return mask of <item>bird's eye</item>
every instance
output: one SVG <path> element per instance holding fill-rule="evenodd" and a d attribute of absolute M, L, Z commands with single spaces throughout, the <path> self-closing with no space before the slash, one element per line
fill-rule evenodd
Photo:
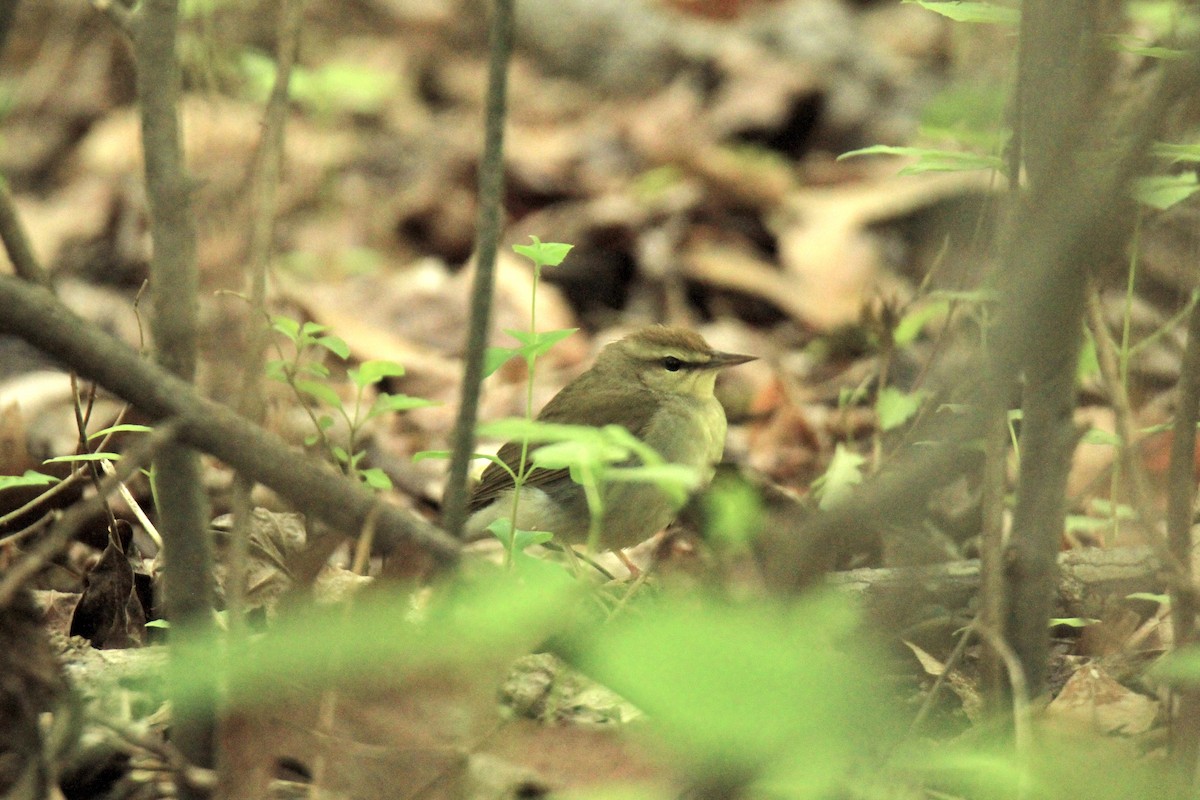
<path fill-rule="evenodd" d="M 673 356 L 668 356 L 663 359 L 663 366 L 667 371 L 674 372 L 678 371 L 683 365 L 679 359 Z"/>

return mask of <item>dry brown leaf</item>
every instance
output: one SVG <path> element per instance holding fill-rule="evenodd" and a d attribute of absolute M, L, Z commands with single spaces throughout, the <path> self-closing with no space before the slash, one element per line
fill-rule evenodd
<path fill-rule="evenodd" d="M 873 224 L 901 217 L 927 206 L 964 193 L 988 189 L 986 173 L 934 173 L 914 176 L 890 176 L 837 187 L 809 187 L 792 192 L 773 224 L 778 240 L 781 266 L 789 276 L 794 296 L 792 303 L 806 323 L 823 330 L 858 321 L 864 303 L 879 295 L 902 298 L 911 291 L 886 269 L 880 241 L 868 229 Z"/>
<path fill-rule="evenodd" d="M 448 357 L 458 358 L 464 345 L 473 272 L 470 268 L 453 274 L 442 264 L 426 262 L 410 268 L 347 279 L 337 283 L 293 284 L 282 289 L 291 301 L 346 341 L 356 359 L 383 358 L 400 361 L 411 371 L 422 371 L 457 381 L 459 369 L 446 361 Z M 532 278 L 531 270 L 512 255 L 501 253 L 497 258 L 493 330 L 528 329 Z M 547 330 L 574 327 L 574 314 L 555 288 L 544 281 L 539 285 L 537 305 L 538 329 Z M 548 354 L 551 364 L 569 354 L 568 361 L 577 361 L 581 354 L 566 341 Z M 506 344 L 503 334 L 493 334 L 494 344 Z"/>
<path fill-rule="evenodd" d="M 929 675 L 935 677 L 942 675 L 945 671 L 945 664 L 917 645 L 907 640 L 901 641 L 913 652 L 924 671 Z"/>
<path fill-rule="evenodd" d="M 188 159 L 187 167 L 197 178 L 212 177 L 214 173 L 223 174 L 232 167 L 240 181 L 261 137 L 261 109 L 252 104 L 211 96 L 184 95 L 180 110 L 185 152 Z M 140 122 L 136 108 L 125 108 L 113 112 L 94 126 L 79 147 L 80 169 L 85 172 L 109 176 L 138 175 L 142 172 L 140 143 Z M 286 161 L 293 169 L 322 170 L 345 162 L 356 151 L 355 139 L 350 131 L 329 126 L 317 127 L 302 119 L 290 120 L 286 142 Z"/>
<path fill-rule="evenodd" d="M 60 191 L 44 198 L 17 196 L 14 201 L 18 214 L 26 229 L 32 249 L 43 265 L 51 265 L 55 263 L 65 243 L 74 240 L 92 240 L 101 235 L 104 230 L 116 193 L 110 180 L 102 180 L 90 175 L 69 183 Z"/>
<path fill-rule="evenodd" d="M 1101 479 L 1108 474 L 1112 466 L 1116 451 L 1113 445 L 1104 443 L 1092 443 L 1084 441 L 1075 448 L 1067 483 L 1067 497 L 1076 497 L 1095 492 Z M 1115 415 L 1111 408 L 1104 406 L 1086 406 L 1076 410 L 1074 416 L 1075 425 L 1086 430 L 1092 429 L 1115 436 Z"/>
<path fill-rule="evenodd" d="M 1089 663 L 1076 670 L 1046 710 L 1047 717 L 1084 724 L 1099 733 L 1108 734 L 1135 735 L 1149 730 L 1159 713 L 1159 702 L 1126 688 L 1114 679 L 1097 663 Z"/>
<path fill-rule="evenodd" d="M 417 676 L 373 688 L 340 686 L 336 692 L 313 686 L 301 687 L 286 675 L 272 691 L 280 695 L 270 707 L 236 711 L 221 725 L 221 741 L 231 785 L 225 790 L 233 797 L 269 797 L 266 787 L 286 766 L 316 782 L 327 796 L 373 800 L 430 799 L 459 797 L 470 753 L 496 723 L 490 687 L 482 680 L 456 676 L 446 669 L 443 674 Z"/>
<path fill-rule="evenodd" d="M 0 408 L 0 475 L 21 475 L 27 470 L 36 468 L 38 463 L 31 458 L 27 448 L 27 433 L 20 405 L 14 401 Z"/>
<path fill-rule="evenodd" d="M 812 306 L 802 296 L 799 283 L 791 276 L 750 252 L 748 247 L 702 239 L 692 242 L 681 255 L 687 277 L 720 289 L 737 291 L 759 299 L 781 310 L 802 325 L 806 323 Z"/>

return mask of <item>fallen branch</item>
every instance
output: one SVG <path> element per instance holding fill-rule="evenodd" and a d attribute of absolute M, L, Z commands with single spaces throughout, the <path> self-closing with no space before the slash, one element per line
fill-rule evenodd
<path fill-rule="evenodd" d="M 929 610 L 935 608 L 948 612 L 967 609 L 980 587 L 979 560 L 966 560 L 926 566 L 884 569 L 860 569 L 828 575 L 827 581 L 833 586 L 861 598 L 869 618 L 887 621 L 892 629 L 901 628 L 929 616 Z M 1161 566 L 1149 546 L 1105 549 L 1093 548 L 1068 551 L 1058 556 L 1060 573 L 1055 604 L 1059 617 L 1101 617 L 1105 609 L 1134 592 L 1161 592 L 1165 584 Z"/>

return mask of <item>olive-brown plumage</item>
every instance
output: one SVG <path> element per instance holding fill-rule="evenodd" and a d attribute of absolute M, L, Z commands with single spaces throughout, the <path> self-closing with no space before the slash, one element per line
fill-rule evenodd
<path fill-rule="evenodd" d="M 667 461 L 695 467 L 707 484 L 723 453 L 726 430 L 725 413 L 712 392 L 719 369 L 750 361 L 755 357 L 714 351 L 700 335 L 679 327 L 653 326 L 640 330 L 603 348 L 594 365 L 563 388 L 538 414 L 539 421 L 597 426 L 619 424 L 660 453 Z M 571 480 L 567 470 L 537 469 L 527 477 L 518 506 L 518 529 L 551 531 L 566 542 L 584 542 L 588 535 L 590 516 L 583 489 Z M 614 482 L 604 487 L 603 545 L 623 549 L 649 537 L 670 523 L 679 510 L 677 503 L 651 483 Z M 471 538 L 480 537 L 491 522 L 512 513 L 513 481 L 505 469 L 494 463 L 486 469 L 470 500 L 467 533 Z M 514 472 L 519 466 L 521 443 L 509 441 L 497 454 Z"/>

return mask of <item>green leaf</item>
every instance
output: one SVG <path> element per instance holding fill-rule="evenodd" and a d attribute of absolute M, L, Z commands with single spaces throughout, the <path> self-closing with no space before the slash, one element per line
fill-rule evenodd
<path fill-rule="evenodd" d="M 1200 646 L 1193 644 L 1173 651 L 1164 656 L 1150 668 L 1149 675 L 1172 685 L 1180 685 L 1195 686 L 1200 685 Z"/>
<path fill-rule="evenodd" d="M 535 466 L 545 469 L 572 469 L 585 466 L 594 471 L 607 465 L 625 460 L 629 454 L 627 450 L 614 447 L 598 439 L 582 439 L 555 442 L 541 446 L 530 455 Z"/>
<path fill-rule="evenodd" d="M 484 358 L 483 371 L 483 378 L 489 377 L 493 374 L 510 359 L 519 353 L 519 349 L 492 346 L 486 349 Z"/>
<path fill-rule="evenodd" d="M 582 441 L 600 442 L 604 438 L 599 429 L 591 426 L 550 423 L 518 417 L 511 417 L 484 423 L 478 426 L 478 432 L 480 436 L 502 440 L 517 440 L 526 439 L 531 442 Z"/>
<path fill-rule="evenodd" d="M 540 332 L 523 331 L 514 329 L 504 331 L 523 344 L 514 352 L 523 355 L 528 361 L 537 358 L 544 354 L 556 344 L 576 332 L 578 328 L 565 329 Z"/>
<path fill-rule="evenodd" d="M 633 194 L 643 202 L 648 203 L 654 202 L 665 195 L 668 190 L 680 184 L 684 178 L 684 174 L 678 166 L 671 164 L 667 164 L 649 169 L 635 177 L 632 184 Z"/>
<path fill-rule="evenodd" d="M 1081 437 L 1081 441 L 1088 444 L 1107 445 L 1115 447 L 1120 447 L 1122 443 L 1120 437 L 1113 433 L 1108 431 L 1092 427 Z"/>
<path fill-rule="evenodd" d="M 421 614 L 413 615 L 410 598 L 404 593 L 360 593 L 351 604 L 316 605 L 291 609 L 261 635 L 232 640 L 218 634 L 188 636 L 178 631 L 172 642 L 184 654 L 174 697 L 180 702 L 173 710 L 184 715 L 206 710 L 211 702 L 211 675 L 222 674 L 231 708 L 267 707 L 291 691 L 292 680 L 307 685 L 359 683 L 368 678 L 396 687 L 412 676 L 444 676 L 450 680 L 471 678 L 489 665 L 508 663 L 568 628 L 577 614 L 582 587 L 561 569 L 524 572 L 517 581 L 509 573 L 481 568 L 473 581 L 461 580 L 448 591 L 436 593 Z"/>
<path fill-rule="evenodd" d="M 264 366 L 264 372 L 267 378 L 273 380 L 283 383 L 289 383 L 289 377 L 287 373 L 287 362 L 278 359 L 274 359 L 266 362 Z"/>
<path fill-rule="evenodd" d="M 701 495 L 704 512 L 704 539 L 729 549 L 740 550 L 762 532 L 765 521 L 762 499 L 759 490 L 748 481 L 740 477 L 733 477 L 719 473 L 710 488 Z"/>
<path fill-rule="evenodd" d="M 904 315 L 893 331 L 893 341 L 899 346 L 911 345 L 932 320 L 944 318 L 949 312 L 950 302 L 947 298 L 921 304 Z"/>
<path fill-rule="evenodd" d="M 942 403 L 936 409 L 937 413 L 963 414 L 969 412 L 972 408 L 971 404 L 957 403 Z"/>
<path fill-rule="evenodd" d="M 532 454 L 533 463 L 544 469 L 571 469 L 573 474 L 580 468 L 594 474 L 603 473 L 608 466 L 628 461 L 634 455 L 648 465 L 665 464 L 661 456 L 622 427 L 613 425 L 600 428 L 590 426 L 557 424 L 519 418 L 511 418 L 479 425 L 480 436 L 508 440 L 547 443 L 537 448 Z M 668 476 L 665 472 L 660 475 L 666 480 Z"/>
<path fill-rule="evenodd" d="M 69 463 L 99 461 L 120 461 L 121 455 L 117 453 L 105 452 L 93 452 L 88 453 L 55 457 L 44 460 L 42 464 L 59 463 Z"/>
<path fill-rule="evenodd" d="M 904 424 L 916 414 L 929 394 L 924 391 L 904 392 L 894 387 L 884 387 L 878 394 L 875 405 L 880 427 L 884 431 L 894 430 Z"/>
<path fill-rule="evenodd" d="M 1111 518 L 1115 511 L 1117 519 L 1126 520 L 1132 520 L 1138 517 L 1132 507 L 1126 504 L 1117 504 L 1114 510 L 1114 505 L 1110 500 L 1103 498 L 1092 498 L 1088 504 L 1089 509 L 1094 513 L 1098 515 L 1103 515 Z"/>
<path fill-rule="evenodd" d="M 938 92 L 926 102 L 920 112 L 919 135 L 923 141 L 952 141 L 960 148 L 973 151 L 990 153 L 1001 152 L 1011 132 L 1002 125 L 1008 104 L 1008 93 L 1003 82 L 975 80 L 971 81 L 955 81 Z"/>
<path fill-rule="evenodd" d="M 393 484 L 388 475 L 382 470 L 378 468 L 369 468 L 358 471 L 359 476 L 366 485 L 378 491 L 386 491 L 393 489 Z"/>
<path fill-rule="evenodd" d="M 1189 172 L 1167 176 L 1153 176 L 1138 178 L 1133 181 L 1132 193 L 1135 200 L 1158 210 L 1166 210 L 1188 198 L 1200 189 L 1195 173 Z"/>
<path fill-rule="evenodd" d="M 27 470 L 20 476 L 16 476 L 0 475 L 0 491 L 11 488 L 23 487 L 44 486 L 59 482 L 59 478 L 41 473 L 31 470 Z"/>
<path fill-rule="evenodd" d="M 1084 339 L 1077 364 L 1076 373 L 1077 382 L 1089 379 L 1100 374 L 1100 367 L 1094 339 L 1089 329 L 1085 326 L 1084 331 Z"/>
<path fill-rule="evenodd" d="M 285 336 L 294 342 L 298 341 L 300 334 L 300 323 L 296 320 L 283 316 L 276 316 L 272 318 L 271 324 L 272 328 Z"/>
<path fill-rule="evenodd" d="M 329 385 L 313 381 L 298 379 L 294 383 L 297 390 L 331 407 L 338 408 L 342 406 L 341 398 Z"/>
<path fill-rule="evenodd" d="M 530 531 L 518 529 L 513 531 L 511 519 L 502 516 L 489 524 L 486 530 L 498 539 L 504 546 L 506 550 L 517 552 L 523 552 L 530 547 L 547 543 L 553 539 L 553 533 L 545 531 Z"/>
<path fill-rule="evenodd" d="M 867 388 L 861 385 L 854 387 L 843 387 L 839 390 L 838 403 L 838 408 L 841 409 L 849 407 L 865 400 L 867 395 Z"/>
<path fill-rule="evenodd" d="M 1182 23 L 1186 27 L 1191 27 L 1186 24 L 1192 15 L 1176 0 L 1130 0 L 1125 4 L 1125 11 L 1130 21 L 1151 29 L 1153 35 L 1162 35 L 1179 29 Z"/>
<path fill-rule="evenodd" d="M 1118 52 L 1124 52 L 1143 57 L 1164 60 L 1176 60 L 1186 57 L 1190 52 L 1186 50 L 1146 44 L 1144 39 L 1137 36 L 1126 34 L 1112 34 L 1105 37 L 1105 42 L 1109 48 Z"/>
<path fill-rule="evenodd" d="M 153 428 L 145 425 L 127 423 L 112 426 L 99 430 L 91 434 L 87 438 L 89 441 L 94 439 L 103 437 L 111 433 L 125 432 L 140 433 L 148 433 L 153 431 Z"/>
<path fill-rule="evenodd" d="M 681 507 L 686 502 L 689 494 L 700 485 L 700 474 L 695 468 L 680 464 L 664 463 L 648 466 L 618 467 L 607 470 L 604 474 L 605 479 L 610 481 L 650 483 L 659 488 Z"/>
<path fill-rule="evenodd" d="M 840 796 L 839 786 L 873 737 L 881 733 L 886 715 L 876 716 L 887 705 L 876 698 L 871 658 L 855 644 L 855 615 L 845 600 L 830 593 L 819 593 L 795 604 L 762 603 L 737 605 L 702 598 L 664 598 L 638 614 L 624 616 L 576 641 L 579 668 L 646 712 L 649 725 L 687 772 L 711 777 L 752 774 L 768 766 L 786 763 L 805 777 L 803 792 L 768 796 L 811 798 Z"/>
<path fill-rule="evenodd" d="M 858 454 L 846 449 L 845 444 L 839 443 L 825 473 L 813 482 L 812 487 L 819 497 L 818 507 L 822 510 L 828 510 L 845 502 L 853 492 L 853 488 L 861 483 L 863 479 L 862 468 L 866 460 Z"/>
<path fill-rule="evenodd" d="M 413 409 L 441 405 L 441 402 L 402 394 L 381 393 L 377 396 L 366 419 L 371 419 L 383 413 L 396 413 L 408 411 Z"/>
<path fill-rule="evenodd" d="M 316 336 L 328 330 L 328 326 L 312 321 L 308 321 L 303 323 L 300 329 L 300 337 L 310 340 L 314 340 Z"/>
<path fill-rule="evenodd" d="M 499 517 L 491 522 L 485 529 L 503 544 L 506 550 L 511 549 L 513 538 L 513 527 L 511 519 L 507 517 Z"/>
<path fill-rule="evenodd" d="M 377 114 L 382 110 L 386 102 L 397 94 L 400 79 L 396 73 L 360 63 L 346 62 L 332 62 L 315 69 L 298 72 L 300 78 L 292 91 L 296 99 L 318 113 Z"/>
<path fill-rule="evenodd" d="M 399 377 L 405 375 L 405 368 L 397 362 L 384 360 L 370 360 L 364 362 L 356 369 L 348 369 L 348 374 L 355 385 L 361 388 L 377 383 L 387 377 Z"/>
<path fill-rule="evenodd" d="M 547 543 L 553 539 L 553 533 L 545 531 L 529 531 L 517 529 L 512 548 L 517 552 L 523 552 L 530 547 Z"/>
<path fill-rule="evenodd" d="M 426 450 L 414 453 L 410 459 L 415 463 L 423 460 L 432 459 L 448 459 L 452 457 L 452 450 Z"/>
<path fill-rule="evenodd" d="M 1014 26 L 1020 22 L 1020 13 L 1018 9 L 985 2 L 970 2 L 955 0 L 903 0 L 903 4 L 914 4 L 958 22 L 981 24 L 1000 24 Z"/>
<path fill-rule="evenodd" d="M 1137 600 L 1146 600 L 1157 603 L 1161 605 L 1169 605 L 1171 601 L 1170 596 L 1166 594 L 1161 594 L 1145 592 L 1137 592 L 1126 595 L 1126 599 Z"/>
<path fill-rule="evenodd" d="M 179 5 L 179 13 L 182 18 L 190 20 L 210 16 L 223 7 L 229 7 L 232 0 L 182 0 Z"/>
<path fill-rule="evenodd" d="M 352 459 L 347 450 L 341 446 L 335 445 L 330 448 L 332 453 L 339 463 L 346 464 L 350 464 Z"/>
<path fill-rule="evenodd" d="M 964 290 L 939 289 L 930 292 L 929 299 L 942 299 L 954 302 L 978 305 L 996 302 L 999 298 L 996 292 L 984 289 Z"/>
<path fill-rule="evenodd" d="M 1112 526 L 1112 520 L 1109 518 L 1101 518 L 1084 515 L 1074 514 L 1069 514 L 1065 516 L 1064 527 L 1067 532 L 1074 533 L 1089 533 L 1104 530 Z"/>
<path fill-rule="evenodd" d="M 636 455 L 647 466 L 667 464 L 666 460 L 651 446 L 635 436 L 632 432 L 620 425 L 610 424 L 600 429 L 603 440 L 618 448 L 622 448 Z"/>
<path fill-rule="evenodd" d="M 350 351 L 348 344 L 341 338 L 333 335 L 325 335 L 319 337 L 314 340 L 314 344 L 324 348 L 344 360 L 349 359 Z"/>
<path fill-rule="evenodd" d="M 1099 623 L 1099 619 L 1075 617 L 1068 617 L 1064 618 L 1051 618 L 1048 626 L 1053 627 L 1060 625 L 1079 629 Z"/>
<path fill-rule="evenodd" d="M 555 266 L 560 265 L 574 245 L 559 243 L 545 243 L 535 236 L 529 236 L 533 243 L 529 245 L 513 245 L 513 251 L 533 261 L 539 268 L 543 266 Z"/>
<path fill-rule="evenodd" d="M 306 375 L 313 376 L 322 380 L 326 379 L 331 375 L 330 371 L 324 364 L 313 361 L 308 361 L 298 366 L 296 370 L 296 375 Z"/>
<path fill-rule="evenodd" d="M 895 155 L 915 158 L 917 162 L 900 169 L 899 175 L 911 175 L 929 172 L 950 172 L 982 170 L 1004 171 L 1004 161 L 998 157 L 963 152 L 911 147 L 897 147 L 881 145 L 877 145 L 847 152 L 839 155 L 837 161 L 867 155 Z"/>

